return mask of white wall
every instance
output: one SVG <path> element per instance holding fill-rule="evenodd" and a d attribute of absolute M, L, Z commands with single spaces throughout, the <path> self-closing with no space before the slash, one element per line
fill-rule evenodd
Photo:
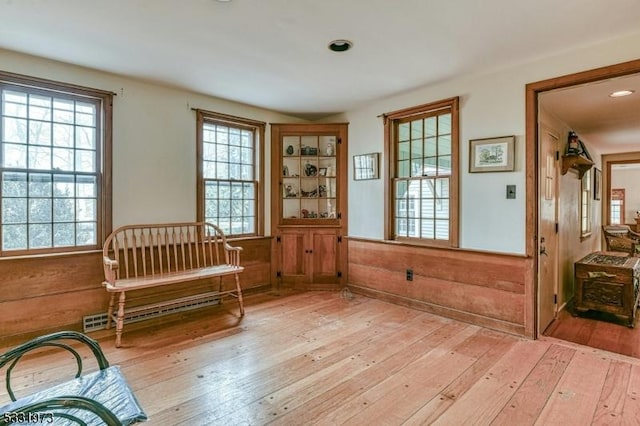
<path fill-rule="evenodd" d="M 266 122 L 299 122 L 300 120 L 270 111 L 169 87 L 156 85 L 138 80 L 26 55 L 0 49 L 0 64 L 1 70 L 115 92 L 113 114 L 113 227 L 131 223 L 146 223 L 196 220 L 196 117 L 191 108 L 199 108 Z M 270 133 L 267 125 L 266 138 L 266 162 L 265 179 L 270 178 Z M 270 233 L 270 210 L 267 202 L 265 228 Z M 265 189 L 265 198 L 269 200 L 269 184 Z"/>
<path fill-rule="evenodd" d="M 635 224 L 636 211 L 640 211 L 640 169 L 616 169 L 612 168 L 611 175 L 611 188 L 625 188 L 625 224 Z"/>
<path fill-rule="evenodd" d="M 640 58 L 640 32 L 631 36 L 588 47 L 490 73 L 463 76 L 381 100 L 331 118 L 335 120 L 350 122 L 349 135 L 349 156 L 370 152 L 383 152 L 383 127 L 379 114 L 455 96 L 461 97 L 460 126 L 461 181 L 460 186 L 460 247 L 519 254 L 525 254 L 525 85 L 532 82 Z M 354 182 L 350 176 L 349 199 L 349 235 L 382 240 L 384 225 L 383 209 L 384 203 L 384 180 Z M 468 174 L 468 140 L 472 139 L 516 134 L 515 172 Z M 516 184 L 516 200 L 507 200 L 505 194 L 507 184 Z M 383 168 L 386 160 L 383 155 Z"/>

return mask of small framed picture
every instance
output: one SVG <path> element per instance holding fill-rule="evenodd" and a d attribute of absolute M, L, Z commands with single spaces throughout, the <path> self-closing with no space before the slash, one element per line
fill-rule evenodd
<path fill-rule="evenodd" d="M 319 176 L 327 176 L 327 168 L 325 167 L 320 167 L 318 172 Z"/>
<path fill-rule="evenodd" d="M 490 138 L 469 140 L 469 173 L 484 172 L 514 171 L 514 160 L 515 136 L 504 136 Z"/>
<path fill-rule="evenodd" d="M 368 154 L 356 155 L 353 157 L 354 169 L 354 180 L 358 180 L 379 179 L 379 153 L 370 153 Z"/>

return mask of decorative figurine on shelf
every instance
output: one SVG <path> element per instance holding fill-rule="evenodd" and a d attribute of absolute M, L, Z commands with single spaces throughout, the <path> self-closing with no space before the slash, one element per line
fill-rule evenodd
<path fill-rule="evenodd" d="M 316 176 L 317 174 L 317 167 L 314 165 L 308 162 L 305 164 L 305 168 L 304 170 L 305 176 L 310 176 L 308 177 Z"/>
<path fill-rule="evenodd" d="M 291 145 L 289 145 L 286 149 L 287 156 L 288 155 L 293 155 L 294 153 L 294 147 Z"/>
<path fill-rule="evenodd" d="M 297 194 L 291 184 L 288 184 L 284 186 L 285 192 L 285 197 L 289 198 L 293 197 L 297 197 Z"/>
<path fill-rule="evenodd" d="M 302 209 L 301 212 L 303 218 L 309 218 L 309 211 L 306 209 Z"/>
<path fill-rule="evenodd" d="M 326 197 L 327 193 L 326 186 L 324 185 L 319 185 L 318 189 L 319 197 Z"/>
<path fill-rule="evenodd" d="M 568 146 L 567 150 L 569 154 L 579 154 L 580 149 L 578 136 L 575 132 L 571 131 L 570 130 L 568 137 Z"/>
<path fill-rule="evenodd" d="M 302 189 L 301 190 L 301 196 L 304 197 L 317 197 L 318 195 L 318 190 L 317 188 L 307 192 Z"/>
<path fill-rule="evenodd" d="M 334 154 L 334 147 L 332 143 L 328 143 L 326 150 L 326 155 L 329 156 L 333 156 Z"/>

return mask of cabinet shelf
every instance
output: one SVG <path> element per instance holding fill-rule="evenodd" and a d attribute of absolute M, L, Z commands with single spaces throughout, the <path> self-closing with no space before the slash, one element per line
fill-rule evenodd
<path fill-rule="evenodd" d="M 586 172 L 593 167 L 594 163 L 590 160 L 582 155 L 576 154 L 568 154 L 562 156 L 562 175 L 566 174 L 571 168 L 577 170 L 580 180 Z"/>

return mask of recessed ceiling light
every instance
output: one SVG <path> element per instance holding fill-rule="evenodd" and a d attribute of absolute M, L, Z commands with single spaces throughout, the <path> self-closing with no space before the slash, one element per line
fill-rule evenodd
<path fill-rule="evenodd" d="M 351 41 L 342 39 L 338 39 L 333 41 L 329 43 L 328 47 L 331 51 L 338 52 L 343 52 L 348 50 L 352 48 L 353 47 L 353 43 Z"/>
<path fill-rule="evenodd" d="M 636 91 L 632 90 L 619 90 L 621 91 L 616 91 L 611 93 L 609 96 L 612 97 L 621 97 L 628 96 L 634 93 Z"/>

